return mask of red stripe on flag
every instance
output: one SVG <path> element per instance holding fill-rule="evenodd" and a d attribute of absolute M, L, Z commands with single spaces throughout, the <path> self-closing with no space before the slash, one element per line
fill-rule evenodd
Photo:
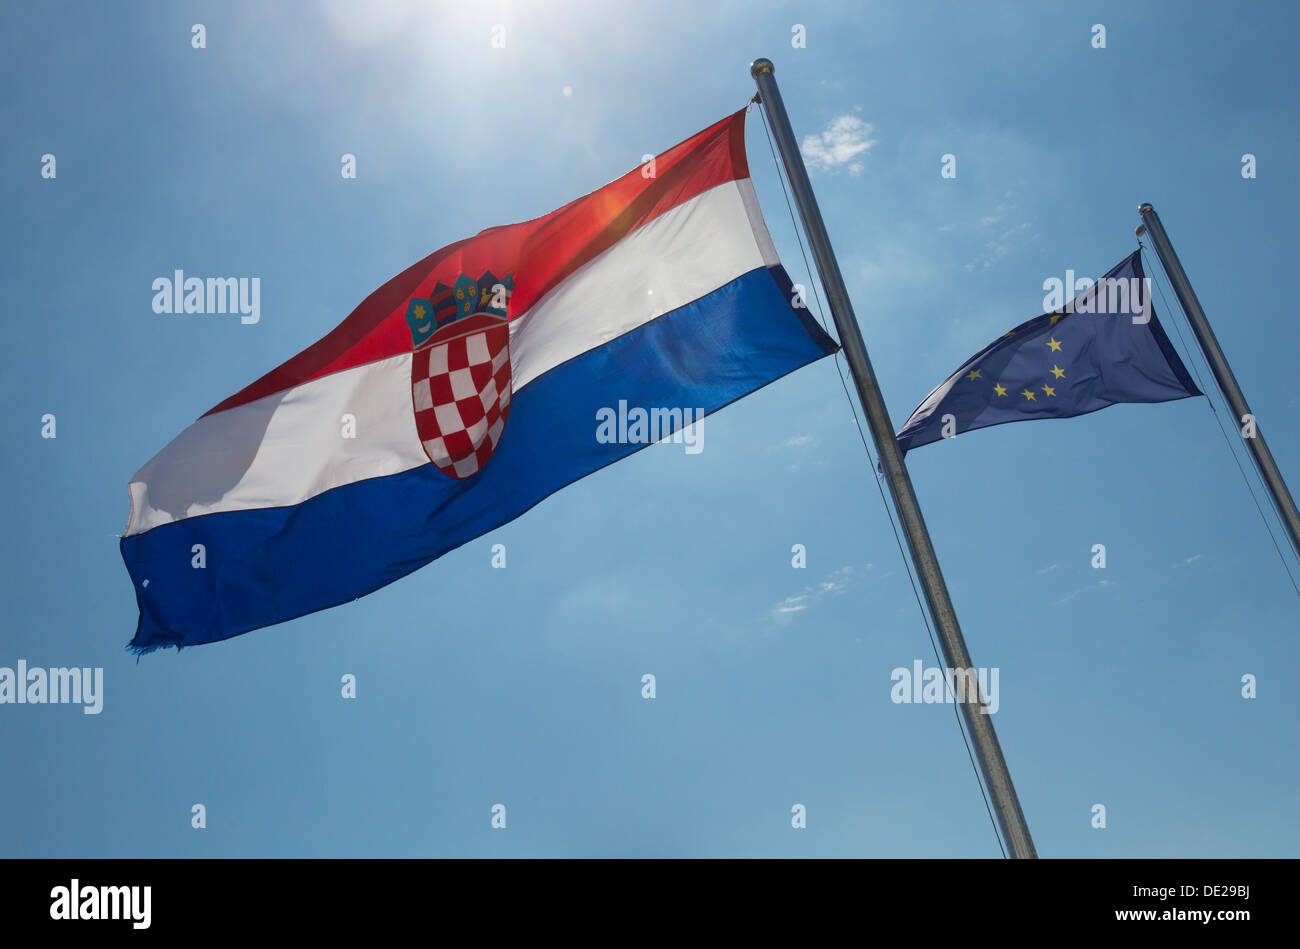
<path fill-rule="evenodd" d="M 338 326 L 325 337 L 204 414 L 223 411 L 348 368 L 409 352 L 412 347 L 405 317 L 406 302 L 413 296 L 428 298 L 436 283 L 452 284 L 462 272 L 476 280 L 489 270 L 503 277 L 513 273 L 515 282 L 509 308 L 511 318 L 523 313 L 571 273 L 656 216 L 722 183 L 748 177 L 742 109 L 659 155 L 655 160 L 655 177 L 646 177 L 641 166 L 607 185 L 533 221 L 489 229 L 436 251 L 376 289 Z"/>

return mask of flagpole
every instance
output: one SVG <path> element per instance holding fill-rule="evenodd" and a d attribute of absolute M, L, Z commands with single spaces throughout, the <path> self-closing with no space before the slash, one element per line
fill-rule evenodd
<path fill-rule="evenodd" d="M 851 373 L 894 500 L 930 613 L 939 632 L 945 663 L 952 669 L 971 670 L 975 668 L 966 645 L 874 372 L 774 76 L 774 64 L 764 57 L 751 63 L 751 74 L 757 84 L 761 104 L 769 120 L 809 240 L 816 265 Z M 990 716 L 977 689 L 962 689 L 960 705 L 1004 840 L 1016 858 L 1033 858 L 1037 855 Z"/>
<path fill-rule="evenodd" d="M 1139 210 L 1146 232 L 1150 234 L 1156 252 L 1219 386 L 1236 418 L 1239 429 L 1247 425 L 1247 416 L 1254 417 L 1231 369 L 1157 213 L 1150 203 L 1143 203 Z M 1257 423 L 1251 435 L 1243 437 L 1256 462 L 1281 516 L 1296 554 L 1300 558 L 1300 513 Z"/>

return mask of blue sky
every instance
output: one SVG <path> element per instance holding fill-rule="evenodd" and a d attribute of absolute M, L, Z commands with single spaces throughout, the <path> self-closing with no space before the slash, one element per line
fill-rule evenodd
<path fill-rule="evenodd" d="M 500 3 L 43 5 L 3 11 L 2 259 L 7 300 L 1 488 L 10 501 L 0 665 L 104 667 L 104 711 L 95 717 L 68 706 L 0 706 L 0 856 L 998 856 L 998 847 L 949 706 L 891 703 L 891 670 L 935 660 L 832 360 L 816 363 L 707 419 L 703 453 L 657 444 L 560 492 L 519 519 L 363 600 L 217 644 L 132 658 L 135 600 L 118 552 L 130 475 L 197 416 L 332 329 L 369 291 L 432 250 L 490 226 L 532 218 L 586 193 L 743 105 L 754 91 L 747 63 L 771 57 L 817 193 L 895 423 L 972 352 L 1040 311 L 1047 277 L 1104 272 L 1132 250 L 1139 202 L 1158 208 L 1284 472 L 1300 483 L 1293 359 L 1300 335 L 1284 300 L 1297 211 L 1294 7 L 1259 3 L 1246 18 L 1198 3 L 747 3 Z M 1295 817 L 1297 598 L 1204 398 L 971 433 L 909 454 L 910 468 L 976 664 L 1000 669 L 999 735 L 1042 856 L 1296 856 L 1300 847 Z M 151 282 L 174 271 L 261 277 L 261 322 L 154 315 Z M 756 113 L 750 113 L 749 157 L 761 204 L 784 263 L 797 280 L 804 267 Z M 492 544 L 507 545 L 508 568 L 490 569 Z M 357 155 L 357 180 L 340 178 L 342 154 Z M 341 675 L 356 675 L 357 699 L 340 697 Z M 939 177 L 944 153 L 957 156 L 957 178 Z M 489 826 L 495 803 L 507 805 L 507 829 Z M 642 674 L 657 676 L 657 698 L 641 698 Z M 806 545 L 807 568 L 791 568 L 791 545 Z M 1244 674 L 1258 676 L 1258 698 L 1240 696 Z M 57 416 L 57 439 L 41 438 L 43 414 Z M 193 23 L 205 24 L 207 48 L 190 47 Z M 1244 153 L 1257 156 L 1258 178 L 1242 179 Z M 43 154 L 56 155 L 57 178 L 40 177 Z M 1106 49 L 1091 47 L 1092 24 L 1106 25 Z M 792 805 L 807 807 L 807 828 L 791 828 Z M 1106 544 L 1107 568 L 1090 567 L 1095 543 Z M 193 804 L 206 806 L 207 828 L 191 828 Z M 505 25 L 506 48 L 490 48 L 493 25 Z"/>

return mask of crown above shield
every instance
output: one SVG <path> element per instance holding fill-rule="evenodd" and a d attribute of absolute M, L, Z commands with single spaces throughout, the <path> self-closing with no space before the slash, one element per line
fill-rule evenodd
<path fill-rule="evenodd" d="M 416 347 L 431 338 L 432 332 L 458 320 L 477 314 L 486 314 L 503 319 L 507 317 L 508 302 L 514 287 L 513 274 L 507 275 L 503 280 L 489 270 L 476 280 L 462 273 L 451 286 L 441 283 L 436 284 L 429 299 L 413 298 L 408 302 L 406 320 Z"/>
<path fill-rule="evenodd" d="M 513 290 L 513 278 L 510 274 L 502 281 L 490 270 L 476 280 L 462 274 L 450 287 L 440 283 L 435 286 L 431 299 L 435 320 L 439 326 L 480 312 L 505 319 L 509 297 Z"/>

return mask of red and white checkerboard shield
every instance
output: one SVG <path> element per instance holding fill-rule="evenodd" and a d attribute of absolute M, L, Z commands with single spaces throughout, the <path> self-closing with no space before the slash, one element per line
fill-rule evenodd
<path fill-rule="evenodd" d="M 508 416 L 511 397 L 511 372 L 508 321 L 490 314 L 479 313 L 440 327 L 427 344 L 412 354 L 412 397 L 418 435 L 430 460 L 447 476 L 460 479 L 472 476 L 484 466 L 498 444 Z"/>

